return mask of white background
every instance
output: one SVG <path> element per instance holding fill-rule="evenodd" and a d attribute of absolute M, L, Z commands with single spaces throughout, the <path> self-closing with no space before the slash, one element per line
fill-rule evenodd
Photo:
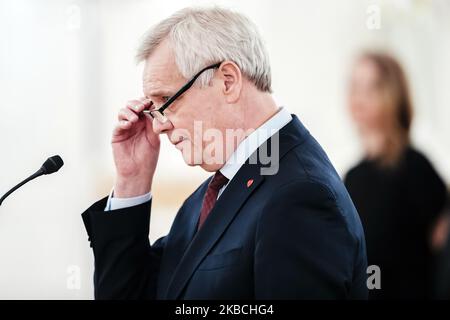
<path fill-rule="evenodd" d="M 335 1 L 306 1 L 270 0 L 222 1 L 78 0 L 0 0 L 0 194 L 36 170 L 49 155 L 60 154 L 66 163 L 58 174 L 43 177 L 26 185 L 7 199 L 0 208 L 0 299 L 92 299 L 93 258 L 80 215 L 92 202 L 106 195 L 112 186 L 114 175 L 109 142 L 117 112 L 128 99 L 141 96 L 141 67 L 134 64 L 134 54 L 140 38 L 148 27 L 178 9 L 191 4 L 217 4 L 236 9 L 246 14 L 258 25 L 269 51 L 272 66 L 274 95 L 279 102 L 297 115 L 324 147 L 339 173 L 343 175 L 360 157 L 361 151 L 346 109 L 346 85 L 351 64 L 356 54 L 366 48 L 381 48 L 393 53 L 399 58 L 409 76 L 416 112 L 412 135 L 414 144 L 426 153 L 449 185 L 450 179 L 450 40 L 450 1 L 367 1 L 357 0 Z M 198 168 L 187 168 L 178 152 L 164 139 L 155 184 L 151 234 L 151 240 L 167 233 L 174 215 L 181 202 L 207 175 Z M 373 4 L 381 11 L 381 29 L 368 29 L 367 24 Z M 79 288 L 75 287 L 77 274 L 74 270 L 79 270 Z"/>

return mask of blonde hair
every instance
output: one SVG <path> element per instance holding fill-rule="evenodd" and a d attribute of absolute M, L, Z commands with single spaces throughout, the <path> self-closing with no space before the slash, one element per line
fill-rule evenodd
<path fill-rule="evenodd" d="M 409 145 L 410 139 L 410 130 L 413 117 L 413 109 L 407 81 L 405 74 L 401 66 L 395 58 L 385 53 L 371 52 L 367 52 L 361 55 L 360 59 L 372 62 L 376 67 L 378 71 L 378 83 L 384 102 L 387 130 L 385 137 L 384 147 L 381 153 L 376 159 L 382 166 L 393 166 L 399 162 L 405 148 Z"/>

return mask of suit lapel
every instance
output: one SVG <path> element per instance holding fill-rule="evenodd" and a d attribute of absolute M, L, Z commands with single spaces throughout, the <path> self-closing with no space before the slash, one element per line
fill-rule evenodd
<path fill-rule="evenodd" d="M 199 264 L 223 233 L 247 198 L 257 189 L 258 185 L 262 183 L 265 177 L 259 174 L 259 169 L 257 165 L 245 165 L 241 169 L 231 181 L 221 196 L 220 196 L 201 229 L 197 232 L 189 245 L 185 251 L 183 256 L 175 271 L 167 292 L 167 299 L 177 299 L 188 281 Z M 251 186 L 247 188 L 247 180 L 253 179 Z"/>
<path fill-rule="evenodd" d="M 196 232 L 202 201 L 206 191 L 209 181 L 212 179 L 210 178 L 205 181 L 184 205 L 179 214 L 176 218 L 169 233 L 165 247 L 163 257 L 160 268 L 161 272 L 158 281 L 158 299 L 162 299 L 166 298 L 168 286 L 174 274 L 175 270 L 188 246 L 192 240 Z"/>
<path fill-rule="evenodd" d="M 167 287 L 167 294 L 162 298 L 169 299 L 178 299 L 189 280 L 200 263 L 221 236 L 250 195 L 257 190 L 258 186 L 264 182 L 265 176 L 260 174 L 262 166 L 259 156 L 259 150 L 261 147 L 256 150 L 255 155 L 250 157 L 230 182 L 221 196 L 220 196 L 201 229 L 195 233 L 201 205 L 206 188 L 202 191 L 194 212 L 192 212 L 188 235 L 193 235 L 192 241 L 188 242 L 184 241 L 188 247 L 178 248 L 167 248 L 170 250 L 175 250 L 177 257 L 183 256 L 175 268 L 172 264 L 173 276 Z M 281 158 L 290 150 L 302 142 L 306 136 L 307 131 L 301 124 L 295 115 L 293 115 L 293 120 L 279 131 L 276 138 L 272 137 L 262 145 L 268 150 L 271 150 L 270 145 L 274 141 L 279 142 L 279 149 L 278 160 L 281 161 Z M 255 164 L 250 164 L 251 159 L 256 159 Z M 252 183 L 248 182 L 253 179 Z"/>

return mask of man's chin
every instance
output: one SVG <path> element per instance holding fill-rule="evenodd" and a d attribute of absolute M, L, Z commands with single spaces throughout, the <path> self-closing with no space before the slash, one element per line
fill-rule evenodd
<path fill-rule="evenodd" d="M 191 167 L 199 166 L 204 170 L 208 172 L 215 172 L 220 169 L 224 165 L 213 163 L 214 164 L 210 164 L 207 162 L 198 160 L 198 158 L 196 162 L 195 159 L 190 155 L 185 155 L 183 152 L 183 159 L 186 164 Z"/>
<path fill-rule="evenodd" d="M 195 161 L 194 157 L 193 156 L 190 152 L 184 152 L 182 149 L 182 156 L 184 161 L 187 165 L 192 167 L 195 166 L 201 165 L 203 163 L 200 161 Z"/>

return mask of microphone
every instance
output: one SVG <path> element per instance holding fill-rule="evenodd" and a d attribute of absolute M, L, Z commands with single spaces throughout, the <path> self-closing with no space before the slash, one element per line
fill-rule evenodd
<path fill-rule="evenodd" d="M 24 180 L 18 184 L 10 190 L 5 194 L 4 194 L 0 200 L 0 207 L 2 203 L 11 193 L 12 193 L 26 183 L 42 175 L 50 174 L 56 172 L 62 167 L 64 163 L 62 159 L 58 154 L 47 159 L 38 171 L 37 171 L 29 177 Z"/>

